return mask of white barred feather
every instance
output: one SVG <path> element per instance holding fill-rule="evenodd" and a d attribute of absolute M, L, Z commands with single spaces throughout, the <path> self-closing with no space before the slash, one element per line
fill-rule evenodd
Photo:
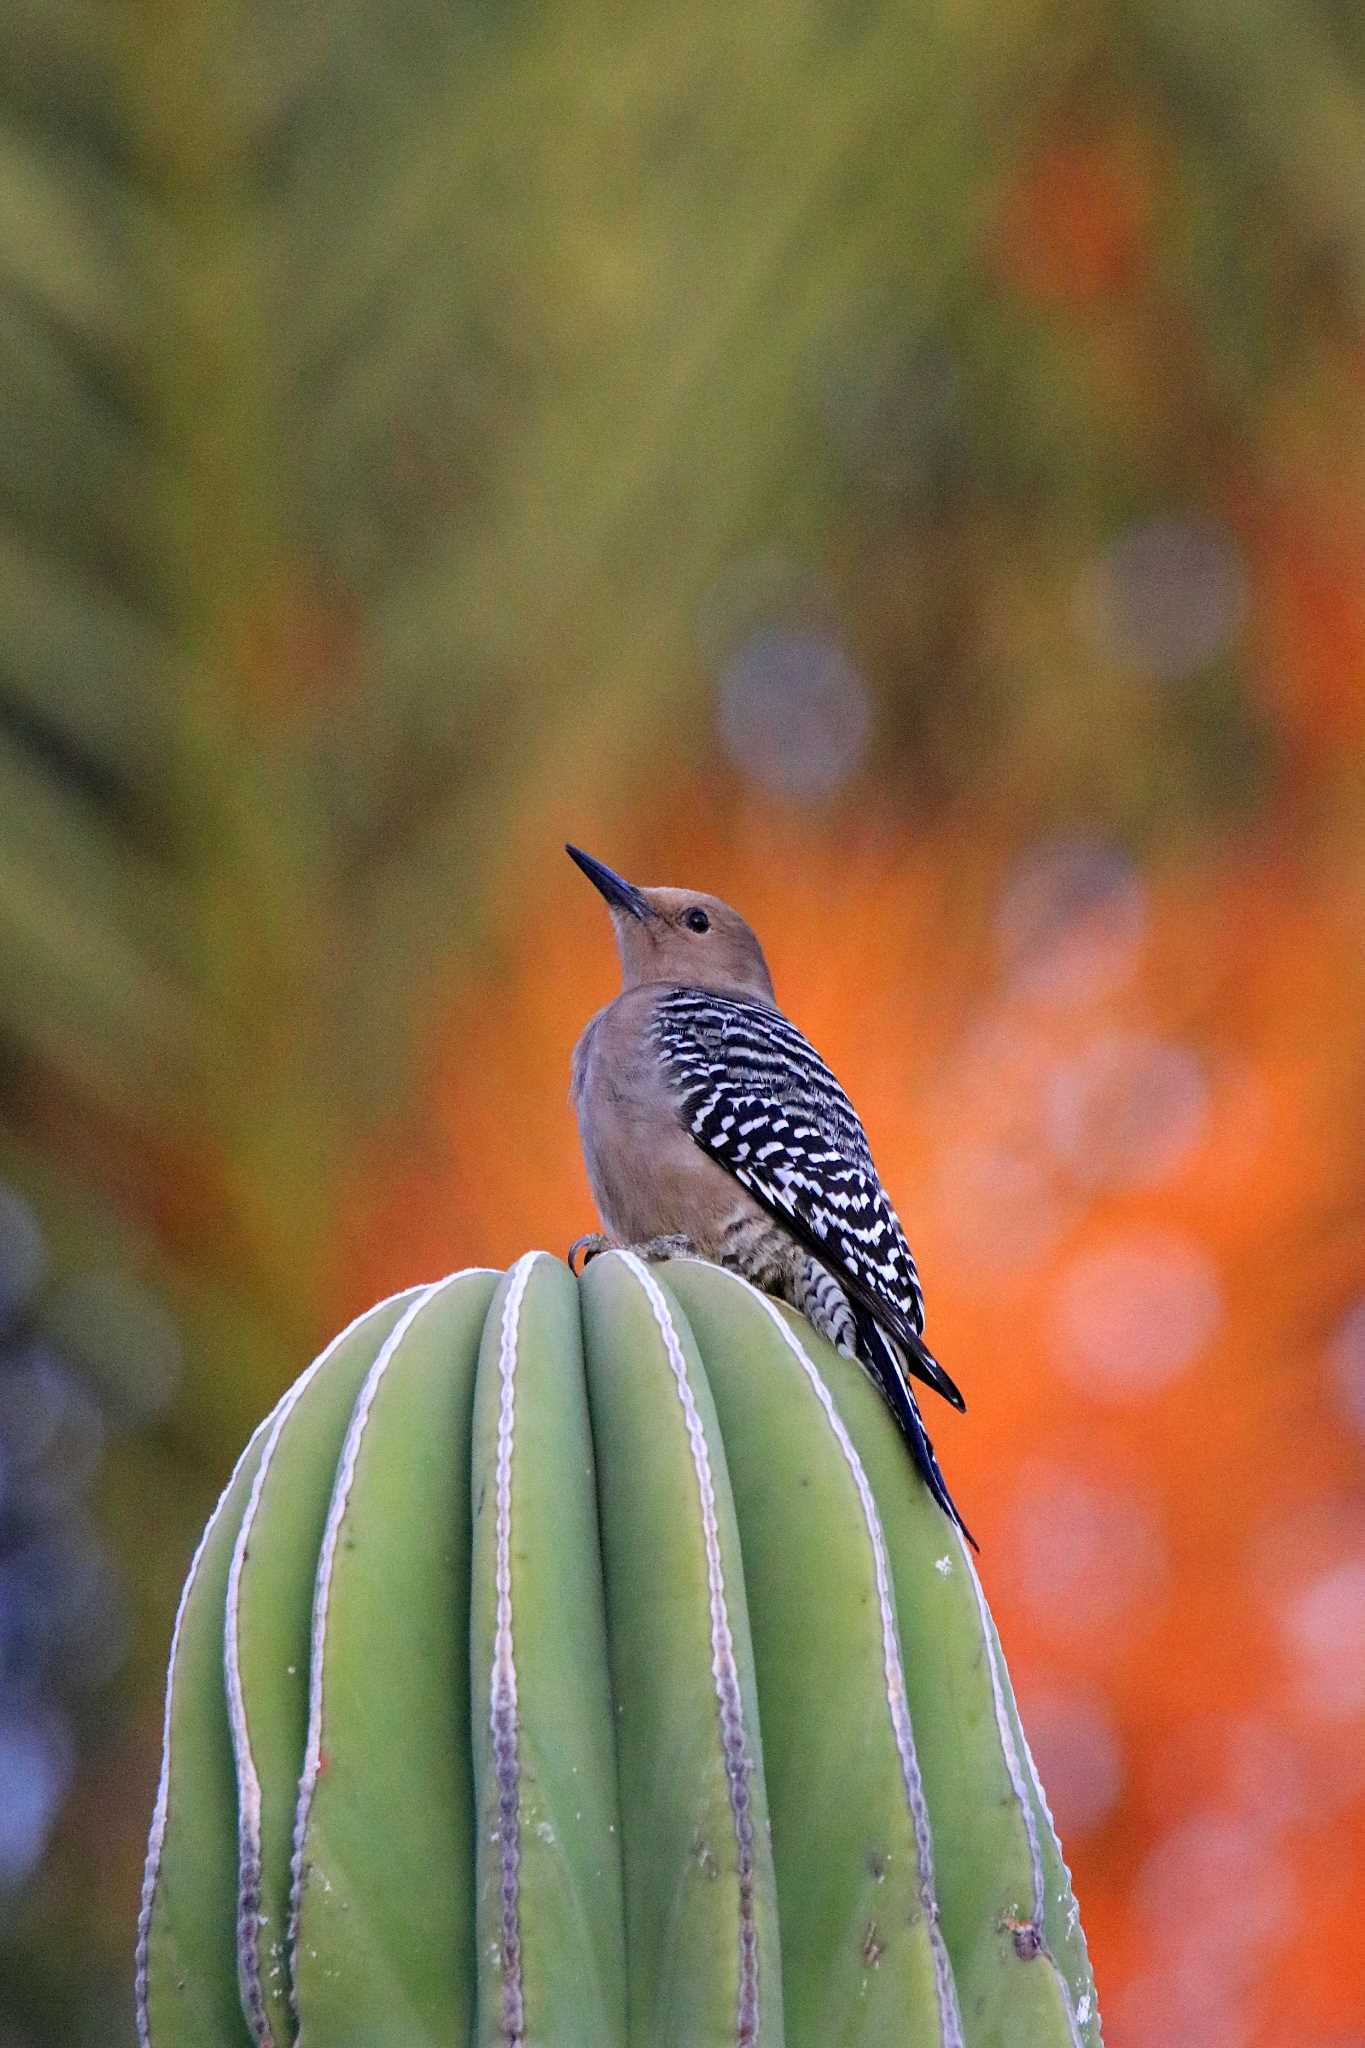
<path fill-rule="evenodd" d="M 919 1276 L 901 1225 L 878 1177 L 861 1123 L 839 1082 L 805 1037 L 776 1010 L 702 989 L 678 987 L 659 999 L 651 1031 L 692 1137 L 765 1207 L 782 1211 L 819 1242 L 832 1269 L 905 1318 L 916 1334 L 923 1333 L 924 1311 Z"/>

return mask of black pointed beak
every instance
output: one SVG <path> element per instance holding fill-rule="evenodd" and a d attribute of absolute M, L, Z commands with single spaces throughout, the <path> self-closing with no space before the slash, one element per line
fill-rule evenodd
<path fill-rule="evenodd" d="M 566 844 L 565 850 L 613 909 L 620 909 L 641 921 L 654 916 L 653 909 L 642 892 L 604 864 L 571 844 Z"/>

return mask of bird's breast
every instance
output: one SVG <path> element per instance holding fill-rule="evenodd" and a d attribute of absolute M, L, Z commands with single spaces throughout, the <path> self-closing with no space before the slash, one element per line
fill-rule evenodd
<path fill-rule="evenodd" d="M 758 1209 L 746 1192 L 694 1142 L 680 1119 L 679 1103 L 649 1035 L 656 995 L 644 989 L 629 992 L 592 1019 L 575 1049 L 572 1092 L 590 1184 L 604 1227 L 623 1243 L 643 1242 L 660 1235 L 685 1234 L 703 1256 L 717 1257 L 736 1217 Z"/>

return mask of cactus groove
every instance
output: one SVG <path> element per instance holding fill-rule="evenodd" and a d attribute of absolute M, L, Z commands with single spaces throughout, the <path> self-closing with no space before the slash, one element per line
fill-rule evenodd
<path fill-rule="evenodd" d="M 134 2001 L 144 2048 L 846 2048 L 1101 2048 L 1096 1996 L 1070 1885 L 972 1556 L 921 1486 L 876 1389 L 794 1314 L 717 1267 L 606 1253 L 578 1281 L 558 1259 L 533 1252 L 503 1275 L 473 1270 L 381 1302 L 334 1340 L 258 1428 L 227 1485 L 193 1560 L 172 1635 L 163 1758 L 139 1917 Z"/>

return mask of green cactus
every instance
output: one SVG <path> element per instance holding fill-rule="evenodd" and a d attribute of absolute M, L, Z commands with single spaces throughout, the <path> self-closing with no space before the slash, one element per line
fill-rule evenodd
<path fill-rule="evenodd" d="M 723 2048 L 1100 2048 L 1095 1994 L 1069 1883 L 971 1556 L 915 1478 L 891 1418 L 873 1387 L 794 1315 L 727 1272 L 686 1259 L 655 1268 L 622 1252 L 595 1259 L 580 1280 L 544 1253 L 400 1294 L 359 1318 L 307 1370 L 249 1442 L 197 1550 L 174 1628 L 163 1761 L 139 1922 L 135 2003 L 143 2048 L 429 2048 Z"/>

